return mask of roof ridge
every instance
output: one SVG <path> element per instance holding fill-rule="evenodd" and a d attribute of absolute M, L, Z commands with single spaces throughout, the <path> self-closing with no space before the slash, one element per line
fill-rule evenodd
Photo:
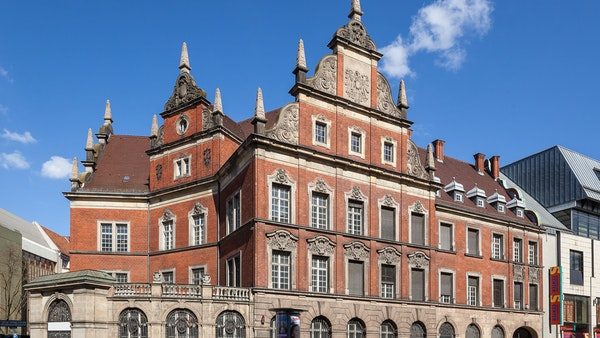
<path fill-rule="evenodd" d="M 579 152 L 571 149 L 565 146 L 560 145 L 556 145 L 557 148 L 561 151 L 567 151 L 597 163 L 598 165 L 599 167 L 600 165 L 600 160 L 595 159 L 589 156 Z"/>

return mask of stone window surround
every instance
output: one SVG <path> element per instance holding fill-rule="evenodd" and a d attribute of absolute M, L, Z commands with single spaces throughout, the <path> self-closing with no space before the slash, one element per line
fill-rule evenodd
<path fill-rule="evenodd" d="M 206 244 L 207 240 L 207 235 L 208 213 L 208 209 L 204 205 L 199 202 L 197 202 L 192 209 L 188 212 L 189 232 L 188 237 L 189 235 L 189 245 L 192 246 Z M 194 227 L 195 225 L 193 217 L 199 215 L 204 215 L 204 229 L 202 233 L 202 238 L 200 238 L 200 244 L 194 244 Z"/>
<path fill-rule="evenodd" d="M 354 200 L 359 201 L 363 203 L 362 231 L 360 235 L 364 236 L 366 232 L 369 228 L 368 215 L 368 206 L 369 198 L 362 191 L 359 186 L 354 186 L 351 190 L 344 193 L 345 199 L 345 227 L 344 231 L 349 234 L 349 221 L 348 217 L 349 203 L 350 200 Z"/>
<path fill-rule="evenodd" d="M 98 252 L 103 252 L 107 253 L 112 252 L 116 252 L 123 253 L 131 251 L 131 227 L 129 221 L 119 221 L 111 220 L 113 221 L 103 220 L 97 220 L 97 248 Z M 117 235 L 116 224 L 127 224 L 127 236 L 128 234 L 127 243 L 127 251 L 117 251 Z M 112 226 L 112 251 L 102 251 L 102 224 L 109 224 L 109 222 Z"/>
<path fill-rule="evenodd" d="M 271 220 L 272 214 L 272 192 L 273 184 L 277 184 L 290 187 L 289 210 L 289 224 L 296 224 L 296 207 L 295 203 L 296 187 L 296 181 L 292 180 L 290 176 L 286 170 L 281 168 L 274 171 L 271 175 L 267 176 L 268 204 L 268 215 L 267 219 Z M 241 200 L 241 194 L 240 196 L 240 202 Z"/>
<path fill-rule="evenodd" d="M 412 204 L 408 206 L 408 241 L 411 245 L 412 225 L 412 213 L 420 214 L 424 216 L 424 244 L 426 247 L 429 243 L 429 233 L 428 229 L 429 221 L 429 214 L 428 210 L 424 208 L 423 204 L 419 200 Z"/>
<path fill-rule="evenodd" d="M 534 264 L 535 266 L 539 265 L 539 248 L 538 241 L 536 241 L 528 240 L 527 245 L 527 261 L 526 259 L 527 264 L 531 265 L 530 262 L 531 257 L 530 256 L 530 251 L 529 249 L 531 244 L 534 243 L 535 243 L 535 254 L 536 264 Z"/>
<path fill-rule="evenodd" d="M 312 284 L 312 264 L 313 256 L 317 256 L 328 257 L 328 281 L 329 291 L 328 293 L 332 294 L 335 292 L 336 274 L 335 272 L 336 268 L 336 259 L 335 261 L 336 253 L 336 243 L 332 241 L 326 236 L 317 236 L 306 240 L 308 243 L 307 258 L 308 288 L 310 292 L 318 293 L 316 291 L 312 291 L 311 282 Z M 332 253 L 324 252 L 319 252 L 315 249 L 311 249 L 311 244 L 320 240 L 324 240 L 328 245 Z"/>
<path fill-rule="evenodd" d="M 173 160 L 173 179 L 176 180 L 182 178 L 191 176 L 192 166 L 192 155 L 190 154 L 183 154 Z M 176 169 L 177 165 L 177 161 L 183 160 L 187 158 L 188 160 L 188 164 L 189 168 L 187 173 L 177 176 Z"/>
<path fill-rule="evenodd" d="M 189 118 L 184 114 L 183 114 L 179 116 L 175 123 L 175 128 L 178 135 L 183 135 L 189 130 L 190 124 Z M 181 122 L 184 121 L 186 122 L 186 126 L 185 130 L 181 130 L 180 127 Z"/>
<path fill-rule="evenodd" d="M 309 219 L 310 227 L 317 229 L 312 223 L 312 196 L 313 192 L 325 194 L 329 195 L 328 216 L 329 216 L 328 223 L 328 230 L 332 230 L 335 223 L 335 214 L 333 208 L 335 201 L 335 193 L 333 189 L 329 186 L 325 180 L 320 177 L 318 177 L 308 185 L 308 191 L 309 211 L 308 215 Z"/>
<path fill-rule="evenodd" d="M 240 279 L 239 283 L 241 287 L 242 283 L 242 270 L 243 272 L 242 250 L 238 250 L 225 257 L 225 284 L 227 287 L 230 283 L 229 278 L 229 273 L 228 269 L 229 261 L 233 259 L 237 256 L 239 256 L 239 262 L 240 260 L 239 269 L 239 275 Z"/>
<path fill-rule="evenodd" d="M 397 248 L 390 246 L 377 250 L 378 256 L 378 285 L 379 295 L 381 298 L 381 286 L 382 282 L 381 277 L 382 265 L 386 265 L 395 266 L 395 290 L 394 299 L 399 299 L 401 296 L 401 275 L 400 273 L 402 268 L 401 257 L 401 253 Z M 383 255 L 382 255 L 385 251 L 389 251 L 395 254 L 396 258 L 393 260 L 386 261 Z"/>
<path fill-rule="evenodd" d="M 164 284 L 165 281 L 163 275 L 163 273 L 167 272 L 172 272 L 173 276 L 173 284 L 176 284 L 176 269 L 174 266 L 173 268 L 159 269 L 160 274 L 161 272 L 161 277 Z"/>
<path fill-rule="evenodd" d="M 506 299 L 508 293 L 507 286 L 507 277 L 503 275 L 493 275 L 492 274 L 490 284 L 491 282 L 491 299 L 492 307 L 494 307 L 494 280 L 502 280 L 503 282 L 503 298 L 504 296 L 503 303 L 503 308 L 507 308 L 507 304 Z"/>
<path fill-rule="evenodd" d="M 438 249 L 441 249 L 442 245 L 441 240 L 441 235 L 440 237 L 442 224 L 446 224 L 451 226 L 452 236 L 452 242 L 451 244 L 452 248 L 452 252 L 456 252 L 457 251 L 456 242 L 456 226 L 454 222 L 439 219 L 438 224 Z"/>
<path fill-rule="evenodd" d="M 430 258 L 422 251 L 415 251 L 407 255 L 408 259 L 408 267 L 409 269 L 408 278 L 409 300 L 412 300 L 412 268 L 424 270 L 424 278 L 425 282 L 424 289 L 424 302 L 429 302 L 429 262 Z M 420 255 L 424 256 L 425 260 L 426 260 L 427 264 L 422 266 L 417 266 L 411 262 L 412 258 Z"/>
<path fill-rule="evenodd" d="M 497 231 L 492 230 L 490 240 L 491 240 L 490 245 L 490 250 L 491 250 L 490 254 L 490 258 L 493 259 L 498 259 L 493 257 L 493 249 L 494 243 L 493 241 L 494 235 L 498 235 L 502 237 L 502 257 L 500 257 L 500 260 L 505 260 L 506 258 L 506 246 L 507 248 L 506 238 L 505 234 Z"/>
<path fill-rule="evenodd" d="M 400 241 L 400 205 L 391 195 L 387 194 L 378 199 L 378 211 L 379 209 L 378 218 L 378 225 L 379 223 L 378 232 L 378 238 L 382 239 L 382 225 L 381 212 L 383 206 L 389 208 L 394 209 L 394 217 L 395 217 L 394 221 L 395 241 Z"/>
<path fill-rule="evenodd" d="M 394 167 L 396 167 L 397 163 L 397 154 L 398 152 L 397 141 L 392 138 L 388 136 L 384 136 L 382 137 L 381 138 L 381 146 L 380 150 L 381 154 L 381 160 L 382 164 L 386 165 L 390 165 Z M 387 142 L 388 143 L 392 145 L 392 151 L 393 161 L 386 161 L 385 158 L 384 150 L 384 146 Z"/>
<path fill-rule="evenodd" d="M 102 271 L 108 274 L 109 274 L 115 278 L 117 273 L 120 274 L 127 274 L 127 279 L 128 283 L 130 280 L 131 282 L 130 271 L 122 270 L 100 270 Z"/>
<path fill-rule="evenodd" d="M 441 302 L 441 277 L 442 273 L 452 274 L 452 287 L 451 304 L 456 304 L 456 270 L 448 268 L 438 268 L 438 302 L 442 303 Z"/>
<path fill-rule="evenodd" d="M 159 234 L 159 250 L 165 250 L 164 233 L 164 222 L 170 220 L 173 222 L 173 247 L 168 250 L 176 249 L 176 232 L 177 216 L 168 209 L 166 209 L 158 220 Z M 169 215 L 170 219 L 167 220 L 165 216 Z"/>
<path fill-rule="evenodd" d="M 272 290 L 272 261 L 273 251 L 281 251 L 290 253 L 290 259 L 289 290 L 296 290 L 297 288 L 296 276 L 297 266 L 297 247 L 298 237 L 285 230 L 276 230 L 276 231 L 266 234 L 267 240 L 265 241 L 266 245 L 268 262 L 267 261 L 268 269 L 268 288 Z M 275 241 L 278 236 L 286 237 L 286 241 Z"/>
<path fill-rule="evenodd" d="M 229 234 L 234 232 L 242 226 L 242 209 L 243 205 L 242 200 L 242 188 L 240 187 L 232 192 L 227 198 L 225 202 L 225 208 L 226 230 L 226 235 L 230 235 Z M 239 227 L 234 229 L 231 231 L 229 231 L 230 227 L 230 222 L 233 221 L 229 219 L 228 211 L 227 209 L 227 205 L 235 196 L 235 195 L 239 193 L 239 213 L 240 223 Z"/>
<path fill-rule="evenodd" d="M 468 294 L 468 281 L 469 277 L 476 277 L 478 278 L 477 303 L 476 307 L 477 306 L 481 307 L 482 305 L 483 296 L 482 291 L 482 284 L 483 279 L 482 278 L 482 274 L 479 272 L 471 271 L 467 271 L 465 275 L 465 284 L 467 287 L 465 288 L 466 292 L 465 296 L 465 304 L 468 306 Z"/>
<path fill-rule="evenodd" d="M 311 131 L 312 139 L 312 144 L 316 146 L 320 146 L 325 147 L 329 149 L 331 148 L 331 130 L 332 122 L 323 115 L 320 114 L 311 116 L 312 124 L 311 122 L 312 132 Z M 316 141 L 316 135 L 315 133 L 316 129 L 316 125 L 317 121 L 326 125 L 326 143 L 323 143 Z"/>
<path fill-rule="evenodd" d="M 189 284 L 193 284 L 193 277 L 192 270 L 195 269 L 204 269 L 204 274 L 207 274 L 207 264 L 202 264 L 200 265 L 189 266 L 188 269 L 188 282 Z M 204 276 L 200 276 L 202 281 L 202 277 Z"/>
<path fill-rule="evenodd" d="M 473 256 L 482 257 L 482 243 L 481 239 L 482 233 L 481 229 L 479 226 L 471 225 L 467 225 L 465 233 L 465 244 L 466 242 L 465 250 L 465 254 Z M 469 234 L 469 230 L 475 230 L 477 231 L 478 241 L 478 252 L 475 254 L 469 252 L 469 240 L 468 236 Z"/>
<path fill-rule="evenodd" d="M 351 155 L 357 156 L 363 159 L 365 159 L 365 155 L 366 135 L 366 130 L 365 132 L 362 128 L 355 126 L 349 126 L 348 129 L 348 154 Z M 352 141 L 351 135 L 352 133 L 356 133 L 361 135 L 361 152 L 356 152 L 352 151 L 351 139 Z"/>
<path fill-rule="evenodd" d="M 345 290 L 345 294 L 349 296 L 349 261 L 361 261 L 363 264 L 363 296 L 365 297 L 369 296 L 370 284 L 370 248 L 366 246 L 363 242 L 359 241 L 355 241 L 344 245 L 344 260 Z M 366 255 L 366 257 L 361 257 L 358 255 L 354 255 L 352 249 L 355 247 L 359 249 L 359 254 Z"/>
<path fill-rule="evenodd" d="M 511 257 L 510 261 L 514 263 L 523 263 L 527 261 L 525 261 L 525 257 L 524 250 L 525 250 L 524 246 L 525 242 L 523 237 L 513 236 L 511 242 L 511 248 L 510 257 Z M 521 244 L 520 247 L 520 260 L 515 260 L 515 254 L 514 256 L 515 248 L 515 240 L 519 240 Z"/>

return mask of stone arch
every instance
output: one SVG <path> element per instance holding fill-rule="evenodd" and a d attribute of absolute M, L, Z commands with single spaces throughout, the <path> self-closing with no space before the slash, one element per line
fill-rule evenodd
<path fill-rule="evenodd" d="M 133 301 L 121 304 L 115 307 L 115 311 L 112 311 L 113 321 L 118 322 L 120 314 L 124 311 L 128 309 L 136 308 L 143 312 L 146 316 L 149 322 L 157 321 L 161 321 L 163 317 L 157 318 L 153 318 L 153 313 L 152 309 L 148 305 L 141 302 L 136 302 Z"/>
<path fill-rule="evenodd" d="M 53 293 L 48 299 L 44 307 L 43 314 L 43 318 L 48 319 L 49 309 L 51 304 L 56 300 L 61 300 L 65 301 L 68 306 L 71 313 L 72 315 L 73 311 L 73 304 L 71 300 L 66 294 L 60 293 Z"/>
<path fill-rule="evenodd" d="M 526 326 L 522 326 L 517 329 L 514 332 L 512 337 L 515 338 L 538 338 L 538 335 L 536 331 L 530 327 Z"/>
<path fill-rule="evenodd" d="M 309 331 L 311 336 L 314 333 L 320 333 L 321 335 L 325 334 L 327 338 L 332 336 L 332 326 L 331 321 L 326 317 L 321 315 L 316 317 L 315 317 L 310 321 L 309 326 Z"/>
<path fill-rule="evenodd" d="M 491 337 L 494 338 L 506 338 L 506 333 L 507 331 L 504 326 L 498 323 L 499 324 L 494 325 L 491 330 Z M 501 335 L 499 335 L 499 331 L 497 331 L 498 329 L 501 331 Z"/>
<path fill-rule="evenodd" d="M 379 333 L 380 337 L 386 337 L 384 338 L 394 337 L 398 337 L 398 327 L 394 321 L 390 319 L 385 319 L 379 326 Z"/>
<path fill-rule="evenodd" d="M 422 321 L 418 320 L 420 321 L 416 321 L 411 324 L 410 333 L 410 337 L 413 338 L 423 338 L 427 337 L 427 329 L 425 325 Z"/>
<path fill-rule="evenodd" d="M 476 323 L 475 322 L 471 322 L 471 323 L 467 325 L 465 332 L 465 338 L 481 338 L 482 334 L 482 330 L 480 326 Z"/>
<path fill-rule="evenodd" d="M 161 315 L 159 320 L 164 323 L 166 322 L 168 317 L 171 313 L 172 312 L 178 309 L 181 309 L 186 310 L 192 313 L 197 319 L 200 323 L 202 316 L 194 310 L 190 308 L 186 307 L 182 307 L 182 303 L 175 303 L 165 309 Z"/>
<path fill-rule="evenodd" d="M 215 320 L 215 337 L 221 337 L 244 338 L 246 335 L 246 321 L 244 317 L 240 312 L 232 310 L 225 310 L 218 314 Z"/>
<path fill-rule="evenodd" d="M 148 333 L 149 329 L 148 324 L 148 318 L 145 312 L 139 308 L 135 307 L 128 307 L 119 312 L 118 321 L 118 332 L 119 330 L 118 338 L 149 338 Z"/>
<path fill-rule="evenodd" d="M 439 326 L 437 329 L 437 335 L 442 338 L 452 338 L 456 337 L 456 325 L 448 321 L 443 321 Z"/>
<path fill-rule="evenodd" d="M 362 335 L 364 338 L 367 334 L 367 328 L 365 323 L 361 318 L 357 317 L 353 317 L 347 322 L 346 329 L 347 334 L 349 334 L 351 330 L 357 333 L 358 331 L 362 331 Z"/>
<path fill-rule="evenodd" d="M 200 325 L 197 315 L 192 311 L 186 308 L 179 307 L 171 311 L 170 311 L 166 318 L 165 325 L 165 337 L 168 338 L 175 337 L 198 338 L 199 335 Z"/>

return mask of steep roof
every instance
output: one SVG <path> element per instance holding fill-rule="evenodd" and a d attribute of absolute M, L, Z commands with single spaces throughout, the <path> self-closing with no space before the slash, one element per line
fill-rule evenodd
<path fill-rule="evenodd" d="M 67 236 L 63 236 L 57 233 L 46 227 L 42 226 L 42 228 L 54 243 L 59 249 L 60 250 L 62 254 L 69 255 L 70 243 L 69 239 Z"/>
<path fill-rule="evenodd" d="M 600 161 L 591 158 L 562 146 L 558 145 L 557 147 L 569 166 L 572 172 L 573 172 L 588 198 L 595 200 L 600 202 Z"/>
<path fill-rule="evenodd" d="M 147 136 L 111 135 L 108 143 L 105 147 L 100 156 L 96 169 L 80 191 L 100 192 L 144 193 L 149 191 L 148 183 L 149 177 L 149 156 L 145 153 L 150 147 L 150 141 Z"/>
<path fill-rule="evenodd" d="M 46 240 L 38 227 L 33 223 L 25 220 L 5 210 L 0 208 L 0 225 L 12 230 L 15 230 L 21 233 L 22 237 L 22 249 L 26 251 L 54 262 L 56 262 L 58 258 L 54 250 Z"/>

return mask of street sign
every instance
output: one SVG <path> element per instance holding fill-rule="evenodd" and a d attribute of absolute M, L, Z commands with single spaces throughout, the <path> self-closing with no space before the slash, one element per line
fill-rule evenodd
<path fill-rule="evenodd" d="M 562 275 L 561 266 L 550 267 L 549 274 L 549 295 L 550 299 L 549 314 L 550 325 L 562 325 L 562 309 L 562 287 L 561 283 Z"/>
<path fill-rule="evenodd" d="M 26 321 L 10 320 L 0 320 L 0 327 L 7 327 L 11 328 L 22 327 L 26 327 L 27 325 Z"/>

